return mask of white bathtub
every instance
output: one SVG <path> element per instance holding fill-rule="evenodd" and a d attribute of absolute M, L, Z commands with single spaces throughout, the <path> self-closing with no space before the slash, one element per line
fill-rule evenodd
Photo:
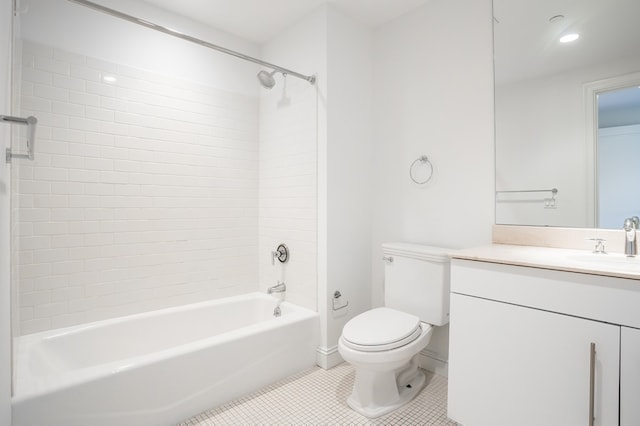
<path fill-rule="evenodd" d="M 17 348 L 15 363 L 16 377 L 13 401 L 13 426 L 79 426 L 170 425 L 309 367 L 315 364 L 315 349 L 319 341 L 319 318 L 317 313 L 285 302 L 282 306 L 282 317 L 273 317 L 276 299 L 260 292 L 247 295 L 167 309 L 20 337 L 16 340 Z"/>

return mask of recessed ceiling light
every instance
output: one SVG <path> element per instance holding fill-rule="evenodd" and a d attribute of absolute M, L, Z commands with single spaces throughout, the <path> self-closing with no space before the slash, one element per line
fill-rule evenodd
<path fill-rule="evenodd" d="M 579 38 L 579 34 L 575 33 L 570 33 L 572 34 L 567 34 L 561 37 L 559 40 L 562 43 L 569 43 L 575 41 Z"/>

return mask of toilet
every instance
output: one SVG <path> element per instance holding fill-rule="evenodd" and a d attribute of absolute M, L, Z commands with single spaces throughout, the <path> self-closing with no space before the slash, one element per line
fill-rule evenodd
<path fill-rule="evenodd" d="M 369 418 L 375 418 L 391 412 L 408 402 L 420 392 L 425 384 L 425 376 L 418 368 L 418 354 L 429 343 L 434 326 L 442 326 L 449 322 L 449 249 L 405 243 L 386 243 L 382 245 L 385 266 L 385 306 L 367 311 L 353 318 L 345 324 L 337 347 L 343 359 L 354 366 L 356 371 L 354 387 L 346 402 L 352 409 Z"/>

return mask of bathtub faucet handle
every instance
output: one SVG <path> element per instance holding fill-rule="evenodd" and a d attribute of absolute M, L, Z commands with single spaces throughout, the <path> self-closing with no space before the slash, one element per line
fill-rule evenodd
<path fill-rule="evenodd" d="M 275 265 L 275 261 L 276 259 L 281 263 L 286 263 L 288 260 L 289 256 L 289 252 L 288 248 L 285 244 L 281 243 L 276 249 L 276 250 L 271 252 L 272 257 L 271 259 L 272 265 Z"/>

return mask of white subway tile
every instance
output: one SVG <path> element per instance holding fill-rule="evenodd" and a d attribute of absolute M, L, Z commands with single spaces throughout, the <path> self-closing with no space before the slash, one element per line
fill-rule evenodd
<path fill-rule="evenodd" d="M 85 266 L 83 261 L 64 261 L 62 262 L 56 262 L 51 264 L 52 270 L 52 274 L 55 275 L 68 274 L 75 273 L 83 271 Z"/>
<path fill-rule="evenodd" d="M 87 80 L 86 87 L 86 92 L 89 93 L 107 97 L 114 97 L 116 92 L 116 88 L 112 85 L 93 82 Z"/>
<path fill-rule="evenodd" d="M 100 132 L 101 126 L 100 127 L 101 122 L 97 120 L 93 120 L 84 118 L 70 117 L 69 120 L 69 127 L 72 129 L 84 131 L 89 132 Z M 85 137 L 85 142 L 90 143 L 86 134 Z"/>
<path fill-rule="evenodd" d="M 37 69 L 47 71 L 51 73 L 59 74 L 64 75 L 69 75 L 70 69 L 70 65 L 66 62 L 46 57 L 36 56 L 34 63 L 34 67 Z"/>
<path fill-rule="evenodd" d="M 88 157 L 84 159 L 84 167 L 89 170 L 110 171 L 114 170 L 114 160 L 101 158 L 90 158 Z"/>
<path fill-rule="evenodd" d="M 114 121 L 114 111 L 112 110 L 102 108 L 90 107 L 86 107 L 85 112 L 86 118 L 98 120 L 103 121 Z"/>
<path fill-rule="evenodd" d="M 95 170 L 69 170 L 69 181 L 74 182 L 85 182 L 96 183 L 101 181 L 100 172 Z M 84 164 L 86 158 L 80 160 Z"/>
<path fill-rule="evenodd" d="M 84 93 L 84 91 L 69 90 L 67 98 L 69 102 L 75 103 L 83 105 L 99 107 L 100 105 L 100 96 L 93 94 Z"/>
<path fill-rule="evenodd" d="M 128 107 L 129 103 L 127 101 L 123 100 L 113 97 L 106 97 L 102 96 L 100 102 L 100 107 L 116 111 L 128 111 Z"/>
<path fill-rule="evenodd" d="M 114 194 L 114 184 L 94 183 L 86 183 L 84 186 L 84 193 L 88 195 L 95 195 L 106 196 Z"/>
<path fill-rule="evenodd" d="M 45 195 L 51 194 L 51 183 L 47 182 L 30 181 L 24 180 L 19 183 L 17 190 L 17 194 L 47 194 Z"/>
<path fill-rule="evenodd" d="M 51 264 L 30 264 L 28 265 L 19 265 L 17 272 L 19 278 L 24 279 L 41 277 L 50 275 L 51 271 Z"/>
<path fill-rule="evenodd" d="M 30 82 L 24 81 L 22 81 L 21 84 L 20 89 L 22 97 L 23 96 L 33 96 L 35 95 L 35 91 L 34 84 Z"/>
<path fill-rule="evenodd" d="M 56 290 L 66 288 L 68 285 L 68 275 L 59 275 L 55 276 L 51 275 L 52 276 L 41 277 L 34 279 L 34 285 L 35 291 L 52 290 Z M 51 292 L 52 300 L 50 301 L 55 302 L 59 300 L 53 300 L 53 291 Z"/>
<path fill-rule="evenodd" d="M 51 211 L 51 221 L 75 221 L 84 220 L 84 210 L 75 208 L 52 208 Z"/>
<path fill-rule="evenodd" d="M 82 117 L 85 115 L 84 106 L 77 104 L 65 102 L 54 101 L 52 104 L 52 113 L 59 114 L 67 116 Z M 57 127 L 62 127 L 61 125 Z"/>
<path fill-rule="evenodd" d="M 52 112 L 51 106 L 52 102 L 50 100 L 28 96 L 23 96 L 21 99 L 22 107 L 29 110 L 47 112 Z"/>
<path fill-rule="evenodd" d="M 23 68 L 22 73 L 22 78 L 26 81 L 39 84 L 46 85 L 51 85 L 53 80 L 52 72 L 45 71 L 40 69 L 27 68 Z"/>
<path fill-rule="evenodd" d="M 82 183 L 74 182 L 51 182 L 51 193 L 54 194 L 72 195 L 75 194 L 84 194 L 84 186 Z"/>
<path fill-rule="evenodd" d="M 79 221 L 75 222 L 69 223 L 69 234 L 92 234 L 100 232 L 100 222 L 96 221 Z"/>
<path fill-rule="evenodd" d="M 97 82 L 101 82 L 101 75 L 99 71 L 95 69 L 91 68 L 85 66 L 72 64 L 70 67 L 70 76 L 80 78 L 88 81 Z"/>
<path fill-rule="evenodd" d="M 100 147 L 100 158 L 117 159 L 128 159 L 130 150 L 124 148 L 108 147 Z"/>
<path fill-rule="evenodd" d="M 100 197 L 98 196 L 75 195 L 69 198 L 69 204 L 68 202 L 69 207 L 94 208 L 100 207 Z"/>
<path fill-rule="evenodd" d="M 69 308 L 67 302 L 60 302 L 56 303 L 53 303 L 41 305 L 34 305 L 34 318 L 49 318 L 67 313 Z"/>
<path fill-rule="evenodd" d="M 75 156 L 67 155 L 69 156 L 57 155 L 50 155 L 51 163 L 51 167 L 65 168 L 70 169 L 77 169 L 82 168 L 83 162 L 83 158 L 79 156 Z M 75 170 L 69 170 L 69 180 L 74 181 L 75 179 L 71 176 L 71 172 Z"/>
<path fill-rule="evenodd" d="M 68 129 L 60 128 L 52 128 L 51 133 L 51 139 L 58 141 L 71 142 L 75 142 L 79 143 L 84 142 L 84 133 L 80 131 Z"/>
<path fill-rule="evenodd" d="M 51 214 L 50 209 L 46 208 L 23 208 L 18 210 L 17 216 L 17 220 L 22 221 L 32 222 L 39 221 L 47 221 L 51 219 Z"/>
<path fill-rule="evenodd" d="M 32 306 L 45 304 L 50 303 L 51 295 L 49 291 L 33 291 L 35 292 L 22 293 L 19 298 L 20 300 L 20 306 Z"/>
<path fill-rule="evenodd" d="M 53 168 L 39 167 L 34 170 L 34 179 L 42 181 L 64 181 L 68 180 L 68 170 L 59 168 Z"/>
<path fill-rule="evenodd" d="M 65 128 L 69 127 L 69 118 L 67 115 L 55 113 L 51 113 L 41 112 L 38 116 L 39 123 L 43 126 L 48 126 L 54 128 Z"/>
<path fill-rule="evenodd" d="M 18 241 L 19 248 L 23 250 L 27 250 L 44 249 L 52 247 L 51 242 L 51 237 L 47 236 L 30 236 L 28 237 L 24 237 L 20 238 L 19 243 Z"/>
<path fill-rule="evenodd" d="M 33 84 L 33 92 L 32 96 L 51 100 L 68 101 L 70 100 L 70 93 L 68 89 L 58 87 L 54 87 L 49 85 L 37 84 Z"/>
<path fill-rule="evenodd" d="M 88 220 L 92 221 L 97 220 L 110 220 L 114 219 L 115 214 L 114 209 L 100 208 L 88 208 L 83 210 L 84 212 L 84 217 Z M 109 240 L 112 241 L 112 238 Z"/>
<path fill-rule="evenodd" d="M 115 123 L 109 122 L 100 122 L 100 131 L 104 133 L 115 135 L 128 135 L 129 131 L 129 126 L 124 124 Z"/>
<path fill-rule="evenodd" d="M 97 297 L 111 294 L 115 293 L 115 283 L 101 283 L 103 284 L 90 285 L 85 287 L 85 297 Z"/>
<path fill-rule="evenodd" d="M 65 75 L 53 74 L 52 82 L 53 86 L 58 88 L 69 89 L 74 92 L 85 92 L 85 87 L 86 81 L 82 79 L 71 77 Z"/>
<path fill-rule="evenodd" d="M 64 235 L 68 234 L 69 226 L 68 222 L 34 222 L 34 231 L 35 235 L 40 235 L 44 236 L 49 235 Z"/>
<path fill-rule="evenodd" d="M 97 234 L 84 234 L 84 247 L 99 246 L 106 246 L 114 244 L 115 239 L 113 234 L 95 233 Z"/>
<path fill-rule="evenodd" d="M 50 240 L 50 248 L 60 248 L 79 247 L 83 245 L 83 239 L 81 235 L 53 235 Z"/>
<path fill-rule="evenodd" d="M 100 181 L 104 183 L 122 184 L 126 184 L 130 182 L 130 174 L 119 171 L 100 171 Z"/>
<path fill-rule="evenodd" d="M 99 146 L 81 143 L 69 143 L 68 146 L 68 152 L 70 156 L 77 156 L 81 158 L 84 157 L 100 157 L 100 148 Z M 84 132 L 83 135 L 84 138 Z"/>
<path fill-rule="evenodd" d="M 112 135 L 100 133 L 99 132 L 93 133 L 86 133 L 86 142 L 89 143 L 104 146 L 114 146 L 115 137 Z"/>

